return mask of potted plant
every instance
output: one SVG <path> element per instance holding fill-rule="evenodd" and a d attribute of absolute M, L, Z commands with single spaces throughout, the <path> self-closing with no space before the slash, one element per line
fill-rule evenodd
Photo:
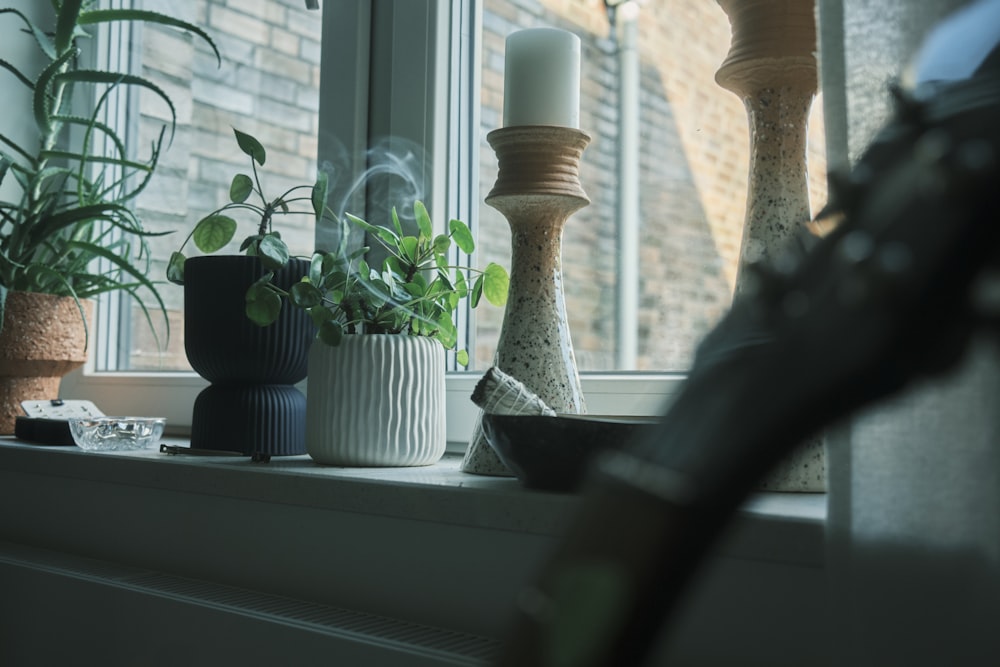
<path fill-rule="evenodd" d="M 453 317 L 461 299 L 469 296 L 472 308 L 484 297 L 498 307 L 505 304 L 509 279 L 506 269 L 492 262 L 482 271 L 449 264 L 448 253 L 453 243 L 465 254 L 475 250 L 472 234 L 463 222 L 451 219 L 447 233 L 437 235 L 425 205 L 418 201 L 413 204 L 417 233 L 405 234 L 396 209 L 392 210 L 391 227 L 376 226 L 347 213 L 345 221 L 381 245 L 386 255 L 379 269 L 369 266 L 365 258 L 368 246 L 346 254 L 343 241 L 339 251 L 313 254 L 306 274 L 289 289 L 264 280 L 252 286 L 247 298 L 248 305 L 275 296 L 308 313 L 317 326 L 319 344 L 310 350 L 307 394 L 306 447 L 312 459 L 324 464 L 362 466 L 404 466 L 433 464 L 445 453 L 445 350 L 457 347 L 457 332 Z M 271 315 L 261 310 L 247 313 L 265 326 Z M 459 364 L 468 364 L 467 351 L 457 350 Z"/>
<path fill-rule="evenodd" d="M 472 234 L 463 221 L 451 220 L 447 233 L 435 235 L 431 218 L 422 202 L 413 203 L 416 233 L 406 234 L 396 208 L 392 212 L 391 227 L 378 227 L 348 213 L 342 220 L 326 207 L 328 180 L 323 172 L 311 186 L 297 186 L 270 200 L 262 194 L 256 168 L 264 165 L 265 149 L 253 136 L 235 131 L 240 149 L 251 158 L 252 174 L 237 174 L 231 183 L 229 203 L 201 219 L 169 262 L 168 279 L 185 285 L 186 344 L 209 334 L 217 338 L 212 354 L 188 353 L 197 371 L 236 346 L 230 327 L 256 327 L 255 337 L 284 335 L 290 318 L 308 323 L 308 335 L 321 343 L 308 346 L 308 385 L 304 424 L 306 451 L 318 462 L 342 465 L 417 465 L 435 462 L 444 452 L 444 351 L 458 346 L 453 316 L 462 298 L 469 297 L 474 308 L 483 297 L 497 305 L 505 304 L 509 279 L 504 267 L 491 263 L 482 271 L 449 264 L 448 254 L 453 244 L 466 254 L 475 250 Z M 205 254 L 215 253 L 233 240 L 238 224 L 226 211 L 252 210 L 259 224 L 240 246 L 248 257 L 228 259 L 252 261 L 255 268 L 222 292 L 220 276 L 195 286 L 193 274 L 219 257 L 187 257 L 181 252 L 189 241 Z M 340 224 L 340 243 L 335 251 L 314 253 L 310 259 L 293 257 L 273 224 L 274 218 L 304 207 L 308 201 L 317 224 Z M 368 245 L 349 252 L 352 233 L 365 233 L 387 253 L 379 270 L 367 264 Z M 246 359 L 261 354 L 244 350 L 227 373 L 245 372 Z M 458 350 L 458 362 L 468 364 L 467 351 Z M 205 421 L 221 423 L 214 408 Z M 212 325 L 204 327 L 196 323 L 214 316 Z M 263 423 L 258 427 L 269 437 L 276 437 Z M 306 367 L 297 367 L 295 377 L 306 376 Z M 195 443 L 193 431 L 192 446 L 213 446 L 211 442 Z M 301 343 L 296 342 L 296 359 L 301 357 Z M 191 304 L 206 301 L 192 314 Z"/>
<path fill-rule="evenodd" d="M 265 196 L 257 169 L 264 166 L 267 156 L 264 147 L 252 135 L 233 129 L 238 146 L 249 159 L 250 173 L 237 173 L 232 180 L 227 203 L 200 219 L 168 264 L 167 280 L 184 286 L 185 351 L 192 368 L 211 383 L 196 399 L 192 420 L 191 445 L 196 448 L 240 451 L 246 454 L 289 455 L 305 453 L 305 397 L 294 385 L 306 377 L 308 350 L 316 330 L 307 313 L 290 309 L 280 310 L 278 296 L 243 302 L 251 287 L 263 281 L 289 289 L 309 267 L 307 260 L 290 257 L 288 247 L 273 225 L 277 216 L 313 214 L 318 221 L 324 212 L 326 177 L 323 173 L 314 185 L 297 185 L 272 198 Z M 213 255 L 232 242 L 239 225 L 233 214 L 254 219 L 254 231 L 241 242 L 242 255 Z M 205 255 L 187 258 L 182 252 L 190 241 Z M 255 324 L 265 319 L 270 327 Z M 310 212 L 304 202 L 314 204 Z"/>
<path fill-rule="evenodd" d="M 171 98 L 151 81 L 128 73 L 90 69 L 81 63 L 79 42 L 90 37 L 88 30 L 102 24 L 126 21 L 157 23 L 189 32 L 208 43 L 221 64 L 220 54 L 210 37 L 199 27 L 157 12 L 132 9 L 99 9 L 94 1 L 66 0 L 52 2 L 52 25 L 41 26 L 16 7 L 0 8 L 0 21 L 21 25 L 21 32 L 37 46 L 38 56 L 34 63 L 15 63 L 0 57 L 0 66 L 17 86 L 24 86 L 31 101 L 24 109 L 6 109 L 6 118 L 33 118 L 38 136 L 25 140 L 0 127 L 0 184 L 7 184 L 14 195 L 9 201 L 0 201 L 0 433 L 11 433 L 23 399 L 57 399 L 60 376 L 85 362 L 89 298 L 118 290 L 133 298 L 152 328 L 151 305 L 166 318 L 166 310 L 154 283 L 147 278 L 149 258 L 146 240 L 150 234 L 128 205 L 144 188 L 154 172 L 164 144 L 167 126 L 163 127 L 146 160 L 134 156 L 116 129 L 101 121 L 113 87 L 128 86 L 149 90 L 167 105 L 172 117 L 168 127 L 172 136 L 176 119 Z"/>

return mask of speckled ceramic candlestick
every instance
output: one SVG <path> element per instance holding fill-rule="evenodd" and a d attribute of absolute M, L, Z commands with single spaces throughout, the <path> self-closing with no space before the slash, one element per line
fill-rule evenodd
<path fill-rule="evenodd" d="M 750 135 L 750 155 L 746 217 L 735 288 L 736 299 L 745 287 L 745 270 L 751 263 L 772 261 L 801 226 L 810 220 L 807 160 L 807 135 L 809 111 L 818 87 L 815 18 L 815 0 L 717 0 L 729 17 L 732 28 L 731 49 L 716 75 L 717 83 L 741 97 L 747 110 Z M 807 442 L 762 482 L 761 489 L 780 491 L 825 491 L 825 454 L 821 437 Z"/>
<path fill-rule="evenodd" d="M 511 228 L 512 246 L 510 289 L 497 349 L 495 366 L 522 383 L 550 407 L 560 413 L 583 413 L 585 407 L 569 330 L 562 285 L 561 246 L 564 225 L 571 214 L 590 203 L 579 181 L 579 161 L 591 137 L 577 129 L 552 126 L 512 126 L 492 131 L 487 138 L 498 157 L 499 173 L 494 188 L 484 201 L 504 214 Z M 485 441 L 478 422 L 461 468 L 466 472 L 491 475 L 511 475 Z"/>
<path fill-rule="evenodd" d="M 750 155 L 746 218 L 736 283 L 737 295 L 743 287 L 743 271 L 748 264 L 772 259 L 798 227 L 810 219 L 806 148 L 809 111 L 818 86 L 814 0 L 717 0 L 730 19 L 733 33 L 731 50 L 715 76 L 717 83 L 741 97 L 747 111 L 750 133 Z"/>

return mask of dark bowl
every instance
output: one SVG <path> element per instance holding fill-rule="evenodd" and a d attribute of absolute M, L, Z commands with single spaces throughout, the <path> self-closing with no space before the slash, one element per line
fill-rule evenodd
<path fill-rule="evenodd" d="M 581 415 L 568 415 L 552 416 L 483 414 L 482 426 L 487 441 L 503 462 L 526 487 L 540 490 L 570 492 L 578 490 L 589 465 L 600 451 L 622 447 L 633 439 L 650 432 L 659 418 L 633 417 L 601 417 Z"/>

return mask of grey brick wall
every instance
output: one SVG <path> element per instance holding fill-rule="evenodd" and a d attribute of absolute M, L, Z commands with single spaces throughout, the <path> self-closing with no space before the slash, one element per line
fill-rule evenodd
<path fill-rule="evenodd" d="M 729 49 L 729 22 L 717 4 L 708 0 L 662 0 L 643 4 L 640 17 L 641 97 L 641 172 L 639 369 L 685 369 L 698 340 L 725 310 L 730 301 L 745 208 L 748 138 L 746 114 L 738 98 L 715 84 L 713 75 Z M 138 203 L 140 213 L 152 229 L 176 232 L 156 241 L 156 253 L 165 259 L 201 216 L 225 202 L 231 175 L 248 167 L 231 136 L 233 126 L 256 135 L 270 149 L 264 184 L 273 194 L 295 183 L 310 182 L 315 173 L 320 36 L 319 13 L 306 11 L 301 0 L 158 0 L 161 9 L 207 26 L 222 48 L 225 61 L 220 69 L 204 47 L 172 31 L 147 28 L 142 31 L 143 73 L 162 82 L 177 104 L 180 127 L 155 179 Z M 496 179 L 496 160 L 484 136 L 502 124 L 504 39 L 514 29 L 547 25 L 571 30 L 583 39 L 582 129 L 592 135 L 580 176 L 593 204 L 572 216 L 565 233 L 563 262 L 568 310 L 579 366 L 588 370 L 611 370 L 615 357 L 618 60 L 602 0 L 495 0 L 487 2 L 483 17 L 482 140 L 480 159 L 480 196 L 486 196 Z M 180 290 L 169 286 L 164 293 L 175 312 L 173 337 L 166 358 L 159 357 L 140 318 L 133 328 L 133 367 L 169 368 L 184 364 Z M 483 204 L 477 221 L 482 264 L 494 260 L 509 266 L 509 230 L 503 216 Z M 485 305 L 478 310 L 476 362 L 481 369 L 491 361 L 502 314 L 501 310 Z M 809 138 L 814 211 L 825 197 L 825 168 L 821 121 L 817 121 Z M 157 132 L 166 111 L 155 100 L 141 101 L 143 145 Z M 312 248 L 312 233 L 306 217 L 283 226 L 291 243 L 303 254 Z M 154 268 L 154 278 L 163 276 L 162 263 Z"/>

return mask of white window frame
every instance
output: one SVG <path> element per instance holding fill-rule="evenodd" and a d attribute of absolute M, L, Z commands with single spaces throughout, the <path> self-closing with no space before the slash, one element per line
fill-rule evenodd
<path fill-rule="evenodd" d="M 368 136 L 402 137 L 421 143 L 432 157 L 425 201 L 431 210 L 471 221 L 474 230 L 479 196 L 475 171 L 478 167 L 479 124 L 478 105 L 479 50 L 474 42 L 481 25 L 481 3 L 477 0 L 408 0 L 404 3 L 381 0 L 325 0 L 320 107 L 323 126 L 319 139 L 319 160 L 330 151 L 329 138 L 353 138 L 353 145 L 348 147 L 355 173 L 365 171 Z M 60 395 L 65 398 L 87 398 L 107 412 L 164 416 L 175 432 L 183 432 L 190 427 L 194 399 L 208 383 L 191 372 L 94 372 L 93 350 L 88 365 L 64 378 Z M 678 373 L 582 373 L 582 384 L 591 414 L 659 415 L 684 378 Z M 477 411 L 469 398 L 481 372 L 449 372 L 447 380 L 448 440 L 455 443 L 468 442 Z M 391 45 L 390 51 L 372 55 L 372 45 Z M 379 96 L 375 110 L 369 110 L 370 95 Z M 459 59 L 459 67 L 448 68 L 449 59 Z M 351 203 L 356 211 L 363 200 Z"/>

